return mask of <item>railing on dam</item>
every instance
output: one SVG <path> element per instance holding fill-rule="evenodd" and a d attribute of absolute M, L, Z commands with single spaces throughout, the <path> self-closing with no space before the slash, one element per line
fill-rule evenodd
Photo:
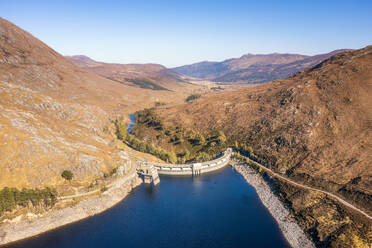
<path fill-rule="evenodd" d="M 228 148 L 220 157 L 210 161 L 200 163 L 180 164 L 170 164 L 152 163 L 147 161 L 139 160 L 137 161 L 141 164 L 152 165 L 158 170 L 158 174 L 169 175 L 196 175 L 217 170 L 225 166 L 229 163 L 232 152 L 231 148 Z"/>

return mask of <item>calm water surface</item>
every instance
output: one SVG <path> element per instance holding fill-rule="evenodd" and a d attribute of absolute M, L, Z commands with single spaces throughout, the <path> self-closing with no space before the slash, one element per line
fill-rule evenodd
<path fill-rule="evenodd" d="M 135 118 L 134 114 L 129 114 L 130 122 L 128 126 L 128 133 L 132 130 L 135 124 Z"/>
<path fill-rule="evenodd" d="M 14 244 L 10 247 L 45 247 L 49 248 L 54 247 L 62 248 L 73 247 L 129 247 L 163 248 L 174 247 L 178 248 L 189 247 L 193 248 L 214 247 L 228 248 L 233 247 L 250 247 L 254 248 L 265 247 L 289 247 L 281 234 L 275 221 L 261 203 L 252 187 L 245 182 L 243 178 L 229 167 L 228 167 L 211 174 L 207 174 L 197 177 L 168 177 L 162 176 L 160 184 L 154 188 L 143 185 L 137 188 L 123 201 L 111 209 L 101 214 L 74 224 L 69 225 L 28 240 Z"/>

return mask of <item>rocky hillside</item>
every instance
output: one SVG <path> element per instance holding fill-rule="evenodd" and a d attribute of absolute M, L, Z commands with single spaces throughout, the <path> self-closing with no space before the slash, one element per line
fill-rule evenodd
<path fill-rule="evenodd" d="M 272 167 L 278 171 L 303 180 L 322 185 L 323 181 L 330 189 L 340 189 L 344 186 L 359 192 L 371 194 L 371 176 L 370 165 L 372 157 L 370 148 L 372 140 L 370 135 L 372 111 L 371 107 L 372 61 L 372 46 L 361 50 L 339 54 L 314 67 L 301 72 L 291 78 L 267 84 L 235 91 L 211 95 L 207 97 L 203 97 L 193 102 L 176 106 L 172 108 L 158 108 L 157 113 L 167 123 L 175 123 L 202 132 L 209 130 L 223 130 L 228 138 L 249 144 L 253 147 L 257 154 Z"/>
<path fill-rule="evenodd" d="M 61 176 L 62 171 L 67 169 L 73 171 L 74 181 L 72 185 L 87 184 L 109 172 L 121 164 L 125 164 L 128 158 L 124 153 L 116 149 L 116 138 L 114 126 L 110 121 L 120 117 L 126 118 L 129 113 L 145 107 L 153 106 L 156 101 L 164 102 L 181 101 L 190 93 L 163 91 L 159 93 L 152 90 L 133 87 L 96 75 L 77 66 L 27 32 L 0 17 L 0 191 L 4 186 L 21 188 L 25 187 L 29 188 L 51 186 L 56 187 L 66 185 L 66 181 Z"/>
<path fill-rule="evenodd" d="M 264 55 L 265 54 L 246 54 L 239 58 L 230 59 L 220 62 L 204 62 L 173 68 L 176 71 L 193 77 L 212 80 L 218 82 L 227 82 L 246 83 L 253 84 L 262 83 L 278 79 L 283 79 L 297 72 L 315 65 L 328 58 L 344 50 L 337 50 L 330 53 L 310 56 L 295 54 L 282 54 L 276 53 Z"/>
<path fill-rule="evenodd" d="M 7 186 L 20 188 L 25 187 L 29 188 L 64 185 L 65 181 L 60 175 L 65 169 L 73 172 L 74 180 L 83 183 L 87 183 L 103 176 L 103 173 L 108 173 L 125 162 L 128 158 L 125 154 L 115 149 L 113 137 L 110 133 L 110 123 L 107 113 L 98 107 L 73 103 L 62 103 L 52 98 L 23 87 L 8 83 L 0 82 L 0 138 L 1 142 L 0 149 L 0 188 Z"/>
<path fill-rule="evenodd" d="M 301 183 L 336 193 L 367 212 L 372 213 L 372 167 L 372 138 L 371 133 L 372 107 L 372 45 L 363 49 L 340 53 L 313 67 L 300 72 L 290 78 L 248 88 L 237 91 L 225 92 L 200 98 L 190 103 L 180 105 L 170 108 L 157 108 L 155 114 L 167 131 L 171 127 L 184 131 L 178 135 L 182 143 L 188 132 L 197 132 L 207 137 L 211 130 L 220 130 L 224 132 L 229 143 L 236 146 L 243 152 L 253 154 L 269 167 Z M 368 248 L 366 241 L 371 237 L 371 222 L 356 216 L 350 211 L 319 195 L 313 198 L 308 194 L 296 194 L 296 190 L 286 185 L 278 186 L 284 200 L 293 208 L 294 214 L 304 228 L 319 246 L 336 246 L 335 239 L 339 243 L 344 239 L 352 243 L 353 236 Z M 142 125 L 138 125 L 137 136 L 162 146 L 169 137 L 160 130 Z"/>
<path fill-rule="evenodd" d="M 140 107 L 153 105 L 155 101 L 160 101 L 169 102 L 189 95 L 191 91 L 196 90 L 201 87 L 192 85 L 176 92 L 165 91 L 157 92 L 150 90 L 137 87 L 132 87 L 87 71 L 77 66 L 36 38 L 27 32 L 7 21 L 0 18 L 0 81 L 10 83 L 28 88 L 59 100 L 84 104 L 89 104 L 97 106 L 111 113 L 123 112 L 130 112 Z"/>
<path fill-rule="evenodd" d="M 93 60 L 86 56 L 81 55 L 69 56 L 65 57 L 80 67 L 86 70 L 112 80 L 128 85 L 147 89 L 158 90 L 177 90 L 180 88 L 191 87 L 191 85 L 187 83 L 187 77 L 175 71 L 170 70 L 159 64 L 117 64 L 98 62 Z"/>
<path fill-rule="evenodd" d="M 113 142 L 114 137 L 110 122 L 111 113 L 121 113 L 117 105 L 125 99 L 127 104 L 132 101 L 124 98 L 127 93 L 125 87 L 117 83 L 95 75 L 78 68 L 62 56 L 28 33 L 5 20 L 0 18 L 0 147 L 0 189 L 6 186 L 20 188 L 24 187 L 31 188 L 49 186 L 57 187 L 66 183 L 61 176 L 62 171 L 69 170 L 73 172 L 75 183 L 88 183 L 126 162 L 127 158 L 125 154 L 115 149 Z"/>

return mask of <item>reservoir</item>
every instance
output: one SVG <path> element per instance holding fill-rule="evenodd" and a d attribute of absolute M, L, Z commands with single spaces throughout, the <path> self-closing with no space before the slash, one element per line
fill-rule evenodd
<path fill-rule="evenodd" d="M 73 224 L 68 225 L 27 240 L 19 242 L 7 247 L 50 248 L 92 247 L 165 248 L 171 247 L 184 248 L 211 248 L 250 247 L 254 248 L 265 247 L 289 247 L 281 234 L 275 221 L 260 201 L 253 187 L 246 183 L 244 179 L 230 167 L 226 167 L 218 171 L 194 177 L 190 176 L 181 177 L 161 176 L 160 184 L 154 187 L 143 184 L 135 189 L 121 202 L 112 208 L 100 214 Z"/>

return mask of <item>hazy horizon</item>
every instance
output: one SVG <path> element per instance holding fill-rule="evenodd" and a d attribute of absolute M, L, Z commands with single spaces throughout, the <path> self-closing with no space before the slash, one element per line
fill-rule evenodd
<path fill-rule="evenodd" d="M 372 2 L 366 1 L 315 1 L 308 3 L 293 1 L 280 2 L 272 1 L 241 1 L 236 0 L 228 2 L 218 1 L 179 1 L 175 2 L 165 1 L 150 2 L 146 1 L 107 1 L 103 4 L 96 1 L 77 1 L 66 3 L 59 1 L 13 1 L 6 3 L 1 3 L 0 16 L 25 29 L 63 55 L 85 55 L 97 61 L 113 63 L 156 63 L 172 67 L 204 61 L 222 61 L 226 59 L 239 57 L 245 54 L 291 53 L 309 55 L 325 53 L 339 49 L 356 49 L 372 44 L 371 18 Z"/>

